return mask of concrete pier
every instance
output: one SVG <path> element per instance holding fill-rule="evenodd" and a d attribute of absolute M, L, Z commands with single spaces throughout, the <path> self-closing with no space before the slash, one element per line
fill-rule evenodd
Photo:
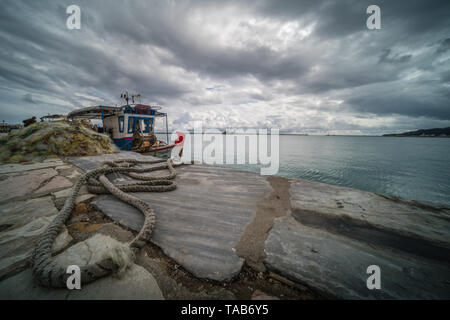
<path fill-rule="evenodd" d="M 261 176 L 256 174 L 226 168 L 201 165 L 184 165 L 177 168 L 177 190 L 164 193 L 135 193 L 134 195 L 150 204 L 155 212 L 157 220 L 151 240 L 169 257 L 197 278 L 223 282 L 234 281 L 245 263 L 258 272 L 270 272 L 318 291 L 325 296 L 349 299 L 450 299 L 450 209 L 384 196 L 362 191 L 303 180 Z M 90 205 L 126 229 L 138 231 L 144 220 L 139 211 L 109 195 L 94 197 Z M 64 163 L 75 166 L 78 171 L 94 169 L 101 161 L 121 158 L 150 159 L 137 153 L 124 152 L 118 154 L 64 159 Z M 13 212 L 8 212 L 9 218 L 0 219 L 0 248 L 8 244 L 15 223 L 23 225 L 25 221 L 15 221 Z M 15 264 L 6 264 L 12 258 L 5 254 L 0 257 L 0 266 L 5 265 L 2 278 L 11 282 L 15 265 L 25 270 L 26 266 L 18 256 Z M 381 274 L 381 289 L 367 288 L 367 268 L 372 265 L 380 266 Z M 12 200 L 17 208 L 28 208 L 31 204 L 22 200 L 25 194 L 15 197 L 2 190 L 10 201 L 0 204 L 5 212 L 13 210 Z M 2 177 L 11 183 L 23 183 L 25 176 L 16 177 L 18 168 L 3 168 Z M 126 183 L 130 178 L 114 173 L 108 178 L 118 183 Z M 47 189 L 39 181 L 31 192 Z M 73 172 L 66 172 L 66 179 L 73 182 L 76 176 Z M 54 169 L 38 164 L 35 171 Z M 68 171 L 58 161 L 58 172 Z M 51 197 L 55 200 L 65 191 L 59 191 Z M 35 238 L 28 236 L 30 245 Z M 35 180 L 42 176 L 34 173 Z M 3 289 L 0 280 L 0 295 Z"/>

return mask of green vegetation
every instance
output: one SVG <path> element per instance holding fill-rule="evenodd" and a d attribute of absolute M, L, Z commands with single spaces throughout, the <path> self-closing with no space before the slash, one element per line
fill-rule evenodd
<path fill-rule="evenodd" d="M 440 128 L 426 129 L 422 129 L 420 130 L 407 132 L 394 134 L 385 134 L 382 136 L 387 136 L 408 137 L 450 137 L 450 127 L 446 127 L 448 128 Z"/>
<path fill-rule="evenodd" d="M 90 129 L 88 124 L 78 121 L 74 122 L 64 121 L 55 121 L 51 122 L 38 122 L 9 134 L 0 138 L 0 162 L 5 163 L 25 163 L 43 159 L 50 156 L 81 156 L 96 155 L 106 153 L 112 153 L 116 150 L 111 140 L 108 136 L 96 132 Z"/>

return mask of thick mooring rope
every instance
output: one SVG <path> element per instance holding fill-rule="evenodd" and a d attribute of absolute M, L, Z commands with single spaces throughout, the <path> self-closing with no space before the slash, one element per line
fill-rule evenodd
<path fill-rule="evenodd" d="M 88 190 L 92 193 L 110 193 L 119 199 L 133 206 L 143 213 L 145 218 L 143 226 L 137 236 L 129 243 L 129 247 L 134 250 L 139 250 L 150 238 L 155 222 L 155 214 L 147 203 L 125 192 L 164 192 L 176 189 L 176 185 L 173 179 L 177 176 L 171 158 L 164 165 L 149 167 L 135 167 L 139 164 L 153 164 L 165 162 L 167 160 L 159 160 L 143 161 L 132 159 L 101 162 L 99 167 L 82 175 L 72 188 L 70 193 L 59 213 L 39 238 L 31 259 L 32 270 L 37 281 L 42 285 L 48 287 L 66 287 L 66 280 L 71 275 L 66 273 L 67 266 L 59 266 L 52 257 L 52 246 L 63 226 L 70 216 L 75 205 L 75 201 L 82 185 L 87 184 Z M 81 275 L 81 283 L 85 284 L 118 271 L 122 267 L 120 263 L 111 257 L 107 257 L 98 262 L 80 267 Z M 121 173 L 133 178 L 141 180 L 136 183 L 116 185 L 110 182 L 106 175 L 111 173 Z M 150 176 L 141 174 L 168 168 L 169 174 L 165 176 Z"/>

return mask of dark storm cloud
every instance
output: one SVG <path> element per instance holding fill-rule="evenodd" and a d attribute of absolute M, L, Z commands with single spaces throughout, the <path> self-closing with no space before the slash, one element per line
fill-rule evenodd
<path fill-rule="evenodd" d="M 450 38 L 444 39 L 436 51 L 437 54 L 443 53 L 449 50 L 450 48 Z"/>
<path fill-rule="evenodd" d="M 448 13 L 450 9 L 450 2 L 446 0 L 427 1 L 419 0 L 402 1 L 382 0 L 375 1 L 369 0 L 362 0 L 358 1 L 348 0 L 335 1 L 325 0 L 308 0 L 304 1 L 292 0 L 280 0 L 276 1 L 258 1 L 257 9 L 265 14 L 279 16 L 283 18 L 294 19 L 302 17 L 310 21 L 314 21 L 318 24 L 315 33 L 326 38 L 349 35 L 355 33 L 362 32 L 361 25 L 365 25 L 367 15 L 361 15 L 361 12 L 365 13 L 368 6 L 373 4 L 377 5 L 381 8 L 382 16 L 382 25 L 389 27 L 393 26 L 397 29 L 393 32 L 401 32 L 405 31 L 404 37 L 412 36 L 413 37 L 419 34 L 431 32 L 449 27 L 450 23 L 448 17 Z"/>
<path fill-rule="evenodd" d="M 411 118 L 449 120 L 449 89 L 450 19 L 446 16 L 450 10 L 450 1 L 333 1 L 329 0 L 233 1 L 78 1 L 82 11 L 82 30 L 69 30 L 65 28 L 66 8 L 72 1 L 7 1 L 2 2 L 0 13 L 0 90 L 9 94 L 0 97 L 1 117 L 18 119 L 21 109 L 24 116 L 36 111 L 19 103 L 43 106 L 38 111 L 44 114 L 60 109 L 66 111 L 84 104 L 118 103 L 118 94 L 124 90 L 137 91 L 154 102 L 165 104 L 176 113 L 174 125 L 184 125 L 196 117 L 210 121 L 210 126 L 227 127 L 226 121 L 242 127 L 269 123 L 294 132 L 298 127 L 315 128 L 314 122 L 333 116 L 338 120 L 323 124 L 334 130 L 364 130 L 364 126 L 351 121 L 367 121 L 366 116 L 377 124 L 377 116 L 405 116 Z M 381 7 L 382 29 L 371 31 L 366 28 L 366 7 L 374 3 Z M 293 106 L 282 114 L 273 114 L 271 106 Z M 313 110 L 321 115 L 307 113 Z"/>
<path fill-rule="evenodd" d="M 400 114 L 415 117 L 421 117 L 419 116 L 446 120 L 450 120 L 450 108 L 444 108 L 443 106 L 447 105 L 448 107 L 449 99 L 448 94 L 441 94 L 421 92 L 416 92 L 412 91 L 401 92 L 403 91 L 387 92 L 385 96 L 371 95 L 365 95 L 358 97 L 350 98 L 348 102 L 357 110 L 361 112 L 373 113 L 375 109 L 378 115 L 389 114 Z"/>
<path fill-rule="evenodd" d="M 450 20 L 446 17 L 450 9 L 450 1 L 410 1 L 406 2 L 396 1 L 378 1 L 374 3 L 380 6 L 382 14 L 382 30 L 378 31 L 379 38 L 369 37 L 369 41 L 362 40 L 369 31 L 361 27 L 365 22 L 366 16 L 360 15 L 374 1 L 296 1 L 282 0 L 270 2 L 261 2 L 258 8 L 267 14 L 288 18 L 303 17 L 308 20 L 317 21 L 313 35 L 325 41 L 333 41 L 337 36 L 342 44 L 357 43 L 359 48 L 368 48 L 371 52 L 359 49 L 357 54 L 348 53 L 341 47 L 341 54 L 336 52 L 331 61 L 326 61 L 326 72 L 310 73 L 299 80 L 296 90 L 317 93 L 338 89 L 355 88 L 359 92 L 346 101 L 356 110 L 378 114 L 401 114 L 411 116 L 426 116 L 443 119 L 448 119 L 449 110 L 447 96 L 449 89 L 438 90 L 448 79 L 448 71 L 430 69 L 429 64 L 435 58 L 430 55 L 425 59 L 414 61 L 413 54 L 406 52 L 392 52 L 391 46 L 409 47 L 411 51 L 420 50 L 431 44 L 433 36 L 444 36 L 450 32 Z M 425 69 L 441 76 L 440 81 L 431 83 L 426 80 L 415 84 L 419 91 L 399 92 L 386 91 L 380 95 L 371 93 L 370 88 L 360 88 L 367 85 L 386 82 L 386 89 L 391 86 L 391 82 L 399 79 L 401 73 L 409 68 Z M 450 39 L 444 39 L 435 52 L 444 54 L 450 47 Z M 378 61 L 367 63 L 374 56 L 378 56 Z M 391 66 L 378 66 L 375 62 L 389 64 Z M 422 90 L 424 95 L 419 94 Z"/>
<path fill-rule="evenodd" d="M 290 0 L 282 0 L 280 1 L 263 1 L 259 2 L 258 8 L 266 14 L 279 16 L 284 18 L 293 19 L 301 17 L 308 21 L 314 22 L 318 25 L 315 29 L 315 34 L 326 38 L 344 36 L 354 32 L 361 32 L 361 25 L 365 25 L 366 16 L 364 15 L 367 7 L 373 3 L 370 1 L 353 1 L 349 0 L 341 1 L 315 0 L 302 1 Z"/>
<path fill-rule="evenodd" d="M 379 63 L 402 63 L 407 62 L 411 59 L 412 55 L 411 54 L 399 55 L 401 54 L 391 55 L 391 50 L 389 49 L 385 49 L 387 50 L 384 50 L 379 59 Z"/>
<path fill-rule="evenodd" d="M 144 74 L 138 71 L 131 72 L 110 52 L 99 46 L 95 42 L 89 43 L 90 34 L 82 29 L 78 33 L 69 31 L 65 27 L 65 10 L 66 6 L 62 4 L 28 2 L 24 3 L 16 2 L 10 2 L 1 13 L 0 17 L 2 33 L 0 36 L 4 45 L 0 53 L 3 62 L 0 68 L 0 76 L 10 85 L 18 85 L 24 88 L 28 88 L 66 98 L 60 95 L 61 90 L 66 90 L 67 96 L 73 88 L 95 88 L 108 94 L 112 88 L 121 89 L 125 86 L 138 83 L 144 88 L 148 88 L 145 93 L 154 96 L 179 95 L 186 90 L 166 80 L 162 75 L 152 74 Z M 43 65 L 47 70 L 40 72 L 32 68 L 36 65 Z M 56 21 L 47 21 L 55 17 Z M 76 103 L 77 99 L 69 99 Z"/>
<path fill-rule="evenodd" d="M 217 77 L 232 77 L 250 74 L 262 79 L 285 79 L 298 77 L 308 70 L 308 65 L 301 60 L 298 55 L 290 54 L 286 51 L 282 55 L 265 45 L 251 46 L 240 48 L 214 44 L 215 37 L 198 39 L 199 30 L 187 28 L 190 19 L 195 12 L 197 7 L 201 2 L 181 2 L 179 7 L 174 8 L 159 2 L 154 6 L 146 2 L 140 3 L 133 2 L 128 4 L 125 12 L 120 6 L 112 7 L 100 17 L 92 18 L 96 23 L 96 28 L 101 34 L 117 36 L 124 46 L 131 41 L 137 44 L 152 44 L 167 50 L 173 55 L 168 58 L 161 58 L 162 62 L 179 66 L 187 70 Z M 211 11 L 215 12 L 220 11 L 224 3 L 213 1 L 209 3 Z M 208 29 L 208 25 L 198 27 Z"/>
<path fill-rule="evenodd" d="M 30 103 L 37 104 L 38 102 L 34 100 L 32 95 L 30 94 L 26 94 L 23 96 L 23 100 L 26 102 Z"/>

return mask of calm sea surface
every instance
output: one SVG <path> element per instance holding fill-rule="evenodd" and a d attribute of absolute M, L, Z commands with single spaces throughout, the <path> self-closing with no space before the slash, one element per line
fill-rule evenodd
<path fill-rule="evenodd" d="M 300 178 L 384 194 L 398 196 L 403 198 L 423 201 L 450 206 L 450 138 L 413 138 L 379 137 L 329 136 L 297 136 L 281 135 L 280 140 L 280 167 L 277 175 L 290 178 Z M 238 169 L 259 172 L 260 165 L 226 165 Z"/>

